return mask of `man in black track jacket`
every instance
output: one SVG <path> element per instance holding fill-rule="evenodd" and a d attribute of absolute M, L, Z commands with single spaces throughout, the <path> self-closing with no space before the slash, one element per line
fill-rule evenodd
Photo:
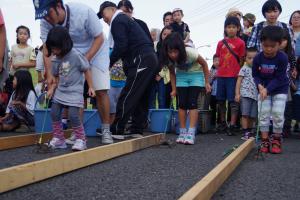
<path fill-rule="evenodd" d="M 124 128 L 130 116 L 132 116 L 132 125 L 129 134 L 142 134 L 143 129 L 148 116 L 148 101 L 149 97 L 148 92 L 155 75 L 159 70 L 157 57 L 154 51 L 152 42 L 140 26 L 132 19 L 117 9 L 117 7 L 113 2 L 106 1 L 101 4 L 99 13 L 98 14 L 99 18 L 103 18 L 108 25 L 109 23 L 114 45 L 110 58 L 110 67 L 121 58 L 123 62 L 125 75 L 127 76 L 126 84 L 121 93 L 118 101 L 115 120 L 112 125 L 111 130 L 113 135 L 124 135 Z"/>

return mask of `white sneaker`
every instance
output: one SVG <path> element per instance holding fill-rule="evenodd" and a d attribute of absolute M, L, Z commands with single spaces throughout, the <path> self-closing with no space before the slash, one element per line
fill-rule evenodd
<path fill-rule="evenodd" d="M 176 142 L 176 143 L 183 144 L 184 144 L 185 140 L 185 134 L 181 134 L 177 137 Z"/>
<path fill-rule="evenodd" d="M 105 144 L 112 144 L 113 143 L 113 139 L 111 134 L 112 133 L 106 130 L 104 130 L 102 134 L 102 143 Z"/>
<path fill-rule="evenodd" d="M 81 139 L 76 139 L 74 145 L 72 146 L 72 150 L 79 151 L 81 151 L 87 149 L 86 143 L 87 142 Z"/>
<path fill-rule="evenodd" d="M 66 138 L 66 142 L 65 140 L 66 144 L 70 145 L 74 145 L 76 140 L 76 138 L 75 134 L 72 134 L 67 140 Z"/>
<path fill-rule="evenodd" d="M 51 147 L 53 149 L 63 149 L 67 148 L 67 146 L 65 140 L 60 140 L 59 138 L 53 137 L 49 143 L 49 147 Z"/>
<path fill-rule="evenodd" d="M 185 136 L 184 143 L 184 144 L 193 145 L 195 142 L 195 135 L 187 133 Z"/>

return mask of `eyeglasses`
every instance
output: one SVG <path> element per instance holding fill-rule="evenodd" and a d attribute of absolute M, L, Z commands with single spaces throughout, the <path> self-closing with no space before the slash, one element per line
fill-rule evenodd
<path fill-rule="evenodd" d="M 300 16 L 293 16 L 292 19 L 300 19 Z"/>

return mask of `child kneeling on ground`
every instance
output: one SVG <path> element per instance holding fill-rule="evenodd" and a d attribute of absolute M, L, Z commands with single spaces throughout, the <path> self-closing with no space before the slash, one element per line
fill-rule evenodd
<path fill-rule="evenodd" d="M 160 58 L 162 67 L 163 65 L 169 66 L 172 89 L 171 96 L 174 97 L 178 94 L 179 110 L 178 114 L 179 118 L 180 126 L 180 133 L 176 141 L 177 143 L 188 144 L 194 144 L 195 140 L 196 125 L 198 120 L 197 100 L 202 87 L 206 87 L 206 92 L 211 92 L 211 87 L 209 83 L 209 73 L 208 66 L 205 60 L 198 54 L 197 50 L 189 47 L 185 47 L 184 43 L 181 37 L 178 33 L 171 33 L 165 40 L 164 45 L 163 43 L 162 53 Z M 188 130 L 186 126 L 187 110 L 189 110 L 190 122 Z M 175 74 L 175 67 L 176 69 L 176 77 Z"/>
<path fill-rule="evenodd" d="M 37 97 L 36 93 L 34 89 L 32 78 L 30 72 L 25 70 L 20 70 L 15 72 L 13 78 L 13 85 L 14 91 L 11 96 L 6 110 L 6 115 L 0 119 L 0 131 L 13 131 L 18 128 L 19 128 L 22 122 L 26 124 L 29 127 L 34 126 L 34 110 L 35 104 Z"/>
<path fill-rule="evenodd" d="M 72 150 L 78 150 L 78 151 L 86 149 L 86 141 L 84 129 L 79 113 L 80 108 L 83 108 L 84 102 L 83 96 L 84 80 L 83 72 L 89 86 L 88 94 L 91 96 L 95 96 L 95 92 L 93 88 L 89 63 L 85 57 L 74 49 L 73 48 L 73 43 L 67 30 L 62 27 L 53 27 L 48 34 L 46 44 L 49 56 L 53 55 L 55 57 L 52 61 L 53 67 L 52 65 L 53 74 L 57 79 L 57 85 L 55 84 L 50 85 L 48 91 L 48 97 L 52 97 L 51 113 L 53 133 L 53 137 L 49 144 L 50 148 L 67 148 L 63 132 L 61 120 L 62 108 L 68 108 L 69 119 L 71 123 L 73 131 L 76 137 L 75 143 L 72 147 Z"/>
<path fill-rule="evenodd" d="M 264 153 L 269 153 L 271 144 L 271 153 L 277 154 L 282 152 L 281 136 L 284 123 L 284 114 L 289 84 L 287 73 L 288 59 L 286 54 L 280 50 L 280 46 L 283 36 L 283 29 L 276 26 L 267 26 L 262 30 L 261 37 L 262 46 L 263 52 L 259 53 L 254 59 L 253 64 L 253 76 L 259 91 L 258 103 L 259 119 L 258 123 L 261 133 L 262 144 L 261 145 L 260 151 Z M 269 134 L 270 118 L 273 122 L 273 136 L 270 145 Z"/>

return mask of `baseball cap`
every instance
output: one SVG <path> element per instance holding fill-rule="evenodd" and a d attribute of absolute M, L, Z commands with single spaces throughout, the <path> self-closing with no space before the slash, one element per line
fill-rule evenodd
<path fill-rule="evenodd" d="M 108 1 L 103 2 L 100 6 L 99 11 L 97 14 L 97 15 L 100 20 L 102 17 L 102 13 L 104 9 L 108 7 L 112 7 L 117 8 L 117 5 L 115 3 Z"/>
<path fill-rule="evenodd" d="M 227 16 L 226 14 L 226 18 L 233 14 L 239 14 L 242 18 L 243 14 L 238 8 L 230 8 L 228 11 Z"/>
<path fill-rule="evenodd" d="M 41 19 L 48 15 L 49 10 L 52 3 L 57 1 L 55 0 L 33 0 L 33 2 L 35 10 L 35 19 L 38 20 L 36 19 Z"/>
<path fill-rule="evenodd" d="M 172 13 L 174 13 L 178 11 L 183 12 L 181 8 L 176 8 L 174 9 L 173 9 Z"/>

